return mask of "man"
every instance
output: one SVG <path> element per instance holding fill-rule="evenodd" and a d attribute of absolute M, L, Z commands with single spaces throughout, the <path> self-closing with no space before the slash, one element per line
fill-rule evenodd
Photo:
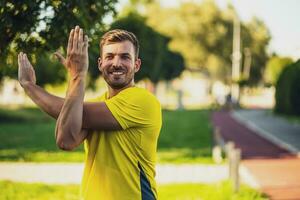
<path fill-rule="evenodd" d="M 138 57 L 139 47 L 136 37 L 131 33 L 124 30 L 113 30 L 106 33 L 100 43 L 100 57 L 98 61 L 98 66 L 108 86 L 108 90 L 96 103 L 84 102 L 85 77 L 88 69 L 88 38 L 80 27 L 76 26 L 70 33 L 68 42 L 66 59 L 59 53 L 55 53 L 56 56 L 67 69 L 69 76 L 69 83 L 65 99 L 51 95 L 35 84 L 35 72 L 26 55 L 21 52 L 18 57 L 19 71 L 19 82 L 31 99 L 43 110 L 51 116 L 57 119 L 55 135 L 57 146 L 64 150 L 72 150 L 84 141 L 86 154 L 85 167 L 82 182 L 81 195 L 83 199 L 91 200 L 95 199 L 114 200 L 134 200 L 138 199 L 147 200 L 157 199 L 156 185 L 154 180 L 157 142 L 161 126 L 161 111 L 160 104 L 154 96 L 145 90 L 134 86 L 134 74 L 140 69 L 141 61 Z"/>

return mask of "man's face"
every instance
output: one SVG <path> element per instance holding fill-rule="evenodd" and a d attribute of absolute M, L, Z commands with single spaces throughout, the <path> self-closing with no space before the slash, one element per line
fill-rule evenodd
<path fill-rule="evenodd" d="M 141 63 L 140 59 L 135 59 L 134 47 L 132 43 L 128 41 L 123 41 L 125 42 L 121 42 L 104 45 L 102 48 L 102 57 L 98 61 L 98 66 L 100 71 L 101 71 L 104 78 L 108 85 L 113 89 L 121 89 L 127 86 L 130 86 L 134 84 L 134 74 L 139 70 Z"/>

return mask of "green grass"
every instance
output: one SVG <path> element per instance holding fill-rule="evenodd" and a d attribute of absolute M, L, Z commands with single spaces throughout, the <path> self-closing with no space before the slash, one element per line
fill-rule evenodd
<path fill-rule="evenodd" d="M 0 186 L 1 190 L 0 195 L 0 199 L 5 200 L 78 200 L 79 194 L 79 186 L 77 185 L 66 185 L 68 186 L 55 185 L 35 184 L 19 183 L 7 181 L 0 181 Z"/>
<path fill-rule="evenodd" d="M 216 184 L 173 184 L 161 186 L 158 188 L 159 194 L 159 199 L 164 200 L 221 200 L 259 200 L 268 199 L 264 195 L 253 189 L 248 187 L 249 186 L 242 185 L 238 193 L 234 193 L 230 182 L 226 181 L 227 182 L 223 182 Z"/>
<path fill-rule="evenodd" d="M 21 109 L 13 110 L 0 109 L 0 161 L 14 161 L 55 162 L 82 162 L 84 159 L 83 147 L 81 146 L 73 152 L 63 152 L 56 147 L 54 136 L 55 120 L 47 116 L 47 115 L 36 108 L 25 108 Z"/>
<path fill-rule="evenodd" d="M 36 108 L 21 108 L 14 110 L 1 108 L 0 111 L 0 161 L 28 161 L 41 162 L 82 162 L 84 159 L 83 147 L 81 146 L 73 152 L 65 152 L 58 149 L 55 144 L 54 135 L 55 121 Z M 211 113 L 207 110 L 192 110 L 188 111 L 163 111 L 163 125 L 158 144 L 158 161 L 161 163 L 211 163 L 211 134 L 212 132 L 209 118 Z"/>
<path fill-rule="evenodd" d="M 253 189 L 243 185 L 238 193 L 233 193 L 231 185 L 229 182 L 223 182 L 218 184 L 181 184 L 159 185 L 158 190 L 159 199 L 162 200 L 219 200 L 259 200 L 266 199 L 263 195 Z M 55 185 L 33 184 L 19 183 L 4 181 L 0 181 L 0 187 L 2 191 L 0 194 L 0 199 L 7 200 L 30 200 L 74 200 L 78 199 L 79 193 L 79 185 Z"/>
<path fill-rule="evenodd" d="M 163 124 L 158 143 L 158 154 L 159 162 L 173 162 L 184 163 L 203 162 L 208 163 L 212 162 L 211 160 L 212 128 L 210 121 L 210 112 L 207 110 L 169 111 L 165 110 L 163 113 Z"/>

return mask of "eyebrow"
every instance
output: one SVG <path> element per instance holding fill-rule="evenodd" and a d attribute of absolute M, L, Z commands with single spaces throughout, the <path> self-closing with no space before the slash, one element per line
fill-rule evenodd
<path fill-rule="evenodd" d="M 105 56 L 110 55 L 117 55 L 126 56 L 124 55 L 131 57 L 131 54 L 129 53 L 118 53 L 120 54 L 112 53 L 106 53 L 104 54 Z"/>

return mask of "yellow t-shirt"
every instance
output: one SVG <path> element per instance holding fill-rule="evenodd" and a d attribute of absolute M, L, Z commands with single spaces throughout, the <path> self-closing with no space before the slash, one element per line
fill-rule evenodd
<path fill-rule="evenodd" d="M 135 87 L 131 87 L 124 90 L 112 98 L 107 99 L 107 93 L 100 98 L 100 101 L 104 101 L 115 118 L 121 126 L 123 130 L 117 131 L 101 131 L 91 133 L 85 141 L 86 159 L 81 191 L 82 198 L 86 200 L 148 200 L 157 199 L 157 195 L 155 179 L 155 170 L 157 142 L 162 123 L 161 114 L 161 106 L 157 99 L 150 93 L 147 90 Z"/>

